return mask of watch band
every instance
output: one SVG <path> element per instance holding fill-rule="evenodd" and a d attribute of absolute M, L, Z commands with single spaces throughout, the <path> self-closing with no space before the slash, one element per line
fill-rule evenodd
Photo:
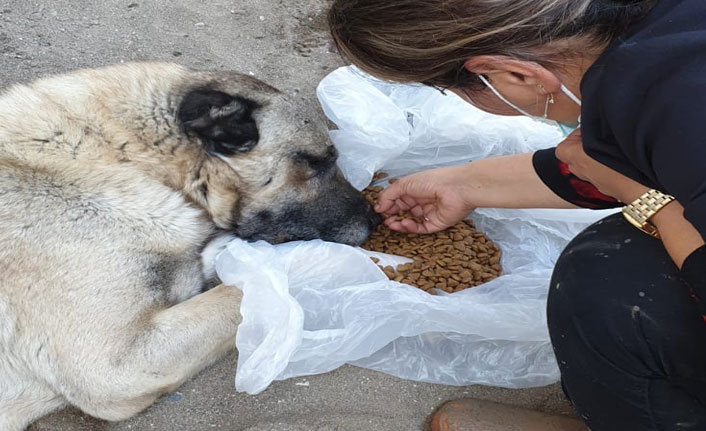
<path fill-rule="evenodd" d="M 662 193 L 653 189 L 645 193 L 636 200 L 623 208 L 622 213 L 629 222 L 642 231 L 656 238 L 660 238 L 658 230 L 649 220 L 658 212 L 671 202 L 675 200 L 673 196 Z"/>

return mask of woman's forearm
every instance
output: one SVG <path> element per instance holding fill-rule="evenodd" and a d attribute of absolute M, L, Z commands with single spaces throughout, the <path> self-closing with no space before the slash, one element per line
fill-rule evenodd
<path fill-rule="evenodd" d="M 569 209 L 578 207 L 562 199 L 544 184 L 537 174 L 533 166 L 532 159 L 532 153 L 489 158 L 476 161 L 466 166 L 469 201 L 474 202 L 477 207 L 498 208 L 554 208 Z"/>
<path fill-rule="evenodd" d="M 506 208 L 578 208 L 559 197 L 541 181 L 534 168 L 532 161 L 532 154 L 522 154 L 478 160 L 466 166 L 469 201 L 474 202 L 477 207 Z M 690 222 L 684 218 L 682 205 L 674 201 L 651 218 L 660 233 L 665 248 L 680 269 L 686 258 L 697 249 L 704 246 L 704 240 Z M 647 188 L 621 175 L 617 181 L 614 177 L 610 182 L 615 190 L 610 189 L 610 194 L 624 202 L 631 202 L 642 194 Z"/>
<path fill-rule="evenodd" d="M 668 253 L 677 266 L 681 268 L 687 257 L 697 249 L 704 245 L 704 240 L 696 229 L 684 216 L 684 207 L 677 201 L 673 201 L 656 213 L 650 220 L 658 230 L 661 239 Z M 620 181 L 614 181 L 614 195 L 623 202 L 632 202 L 650 189 L 628 178 L 623 177 Z"/>
<path fill-rule="evenodd" d="M 654 216 L 651 220 L 659 232 L 665 247 L 677 266 L 681 268 L 687 257 L 696 250 L 704 245 L 704 240 L 699 233 L 689 221 L 685 219 L 683 214 L 684 208 L 680 203 L 675 201 L 666 206 Z"/>

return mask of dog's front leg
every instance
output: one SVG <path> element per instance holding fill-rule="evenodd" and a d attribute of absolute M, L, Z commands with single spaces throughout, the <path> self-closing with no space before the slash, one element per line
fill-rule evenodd
<path fill-rule="evenodd" d="M 149 348 L 159 362 L 163 363 L 162 373 L 170 374 L 179 379 L 175 384 L 180 385 L 184 380 L 213 362 L 235 348 L 235 338 L 238 326 L 241 322 L 240 308 L 243 292 L 234 287 L 222 284 L 210 290 L 155 314 L 153 321 L 154 328 L 150 332 L 148 340 L 152 344 Z"/>
<path fill-rule="evenodd" d="M 119 364 L 115 363 L 108 372 L 112 383 L 107 387 L 98 383 L 81 399 L 69 400 L 89 414 L 108 420 L 121 420 L 131 417 L 149 406 L 161 395 L 177 388 L 187 379 L 234 348 L 237 329 L 242 319 L 239 310 L 243 293 L 235 287 L 221 285 L 169 308 L 156 311 L 133 332 L 134 338 L 130 343 L 132 347 L 125 354 Z"/>
<path fill-rule="evenodd" d="M 206 285 L 214 286 L 220 282 L 215 269 L 217 256 L 226 248 L 228 243 L 237 238 L 233 235 L 226 232 L 222 232 L 214 237 L 204 248 L 201 253 L 202 269 L 203 274 L 206 281 Z"/>

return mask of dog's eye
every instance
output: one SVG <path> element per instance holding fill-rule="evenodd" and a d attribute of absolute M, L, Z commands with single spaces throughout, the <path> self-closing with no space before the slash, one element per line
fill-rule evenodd
<path fill-rule="evenodd" d="M 273 180 L 273 177 L 270 177 L 263 185 L 263 187 L 267 186 L 271 184 Z"/>
<path fill-rule="evenodd" d="M 338 154 L 334 147 L 330 146 L 324 155 L 316 155 L 303 152 L 297 153 L 296 159 L 306 164 L 311 172 L 308 179 L 313 179 L 324 175 L 334 168 Z"/>

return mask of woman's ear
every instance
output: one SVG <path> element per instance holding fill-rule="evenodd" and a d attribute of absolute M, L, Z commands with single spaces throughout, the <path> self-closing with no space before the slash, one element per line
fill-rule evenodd
<path fill-rule="evenodd" d="M 494 84 L 501 86 L 504 84 L 511 85 L 520 85 L 536 87 L 545 93 L 555 93 L 560 91 L 561 86 L 561 82 L 555 74 L 537 63 L 519 60 L 504 56 L 479 56 L 467 60 L 464 65 L 466 70 L 475 74 L 484 75 Z"/>

